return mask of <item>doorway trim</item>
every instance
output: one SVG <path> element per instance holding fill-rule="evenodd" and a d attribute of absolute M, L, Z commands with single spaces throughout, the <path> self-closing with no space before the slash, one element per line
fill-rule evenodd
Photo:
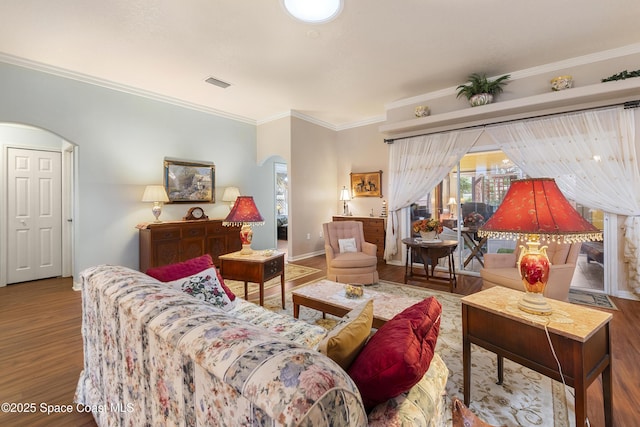
<path fill-rule="evenodd" d="M 48 137 L 59 141 L 59 147 L 47 146 L 37 142 L 30 144 L 26 137 L 22 140 L 16 137 L 13 141 L 2 144 L 2 164 L 0 169 L 0 211 L 4 220 L 0 225 L 0 279 L 0 287 L 7 286 L 8 244 L 8 195 L 6 190 L 8 182 L 8 152 L 10 148 L 43 151 L 60 152 L 62 159 L 61 177 L 62 189 L 61 199 L 62 207 L 61 223 L 62 235 L 62 277 L 69 277 L 73 275 L 73 271 L 75 255 L 74 246 L 75 222 L 74 223 L 75 213 L 76 175 L 77 146 L 56 134 L 45 129 L 34 126 L 4 122 L 0 124 L 24 130 L 41 132 Z"/>

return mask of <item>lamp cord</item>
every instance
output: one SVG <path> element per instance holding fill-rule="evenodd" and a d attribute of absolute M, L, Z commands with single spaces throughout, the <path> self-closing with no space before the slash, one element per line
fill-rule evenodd
<path fill-rule="evenodd" d="M 552 354 L 557 364 L 559 372 L 564 388 L 565 392 L 567 387 L 562 369 L 561 364 L 557 356 L 556 352 L 552 343 L 550 335 L 547 327 L 551 320 L 547 318 L 544 324 L 544 328 L 548 341 Z M 569 392 L 573 397 L 575 403 L 575 392 L 569 390 Z M 590 422 L 587 416 L 586 421 L 588 427 L 590 427 Z"/>

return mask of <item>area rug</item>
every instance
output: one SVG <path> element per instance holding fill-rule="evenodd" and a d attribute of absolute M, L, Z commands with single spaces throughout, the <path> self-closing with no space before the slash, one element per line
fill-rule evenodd
<path fill-rule="evenodd" d="M 286 263 L 284 271 L 285 281 L 295 280 L 316 273 L 322 270 L 309 267 Z M 229 280 L 225 279 L 225 283 L 233 292 L 235 294 L 242 296 L 244 295 L 244 282 L 233 280 Z M 266 290 L 276 286 L 280 287 L 280 276 L 279 276 L 264 283 L 264 289 Z M 249 292 L 258 292 L 258 287 L 250 284 L 249 288 Z"/>
<path fill-rule="evenodd" d="M 611 299 L 605 294 L 599 293 L 578 289 L 570 288 L 569 293 L 569 302 L 599 308 L 603 308 L 611 310 L 618 310 L 618 309 Z"/>
<path fill-rule="evenodd" d="M 481 419 L 493 425 L 519 426 L 528 427 L 550 426 L 560 427 L 575 426 L 574 403 L 572 395 L 572 388 L 566 388 L 561 384 L 531 370 L 505 359 L 504 364 L 504 385 L 495 384 L 497 378 L 496 355 L 472 344 L 471 408 Z M 459 295 L 389 282 L 382 281 L 378 284 L 372 285 L 371 289 L 391 294 L 423 298 L 435 296 L 442 305 L 443 309 L 441 328 L 436 349 L 450 370 L 449 379 L 447 383 L 448 417 L 450 426 L 451 397 L 463 398 L 461 303 Z M 323 321 L 321 313 L 301 306 L 300 318 L 311 323 L 316 323 L 326 327 L 332 325 L 331 315 L 327 315 L 327 319 Z M 265 300 L 265 307 L 275 311 L 293 313 L 290 292 L 287 296 L 287 308 L 282 310 L 279 297 Z"/>

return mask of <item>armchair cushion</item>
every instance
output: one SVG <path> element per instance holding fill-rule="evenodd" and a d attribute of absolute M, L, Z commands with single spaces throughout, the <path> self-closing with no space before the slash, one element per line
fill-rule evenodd
<path fill-rule="evenodd" d="M 330 265 L 331 267 L 340 268 L 354 268 L 367 267 L 373 264 L 378 263 L 376 257 L 362 252 L 346 252 L 336 256 L 331 260 Z"/>

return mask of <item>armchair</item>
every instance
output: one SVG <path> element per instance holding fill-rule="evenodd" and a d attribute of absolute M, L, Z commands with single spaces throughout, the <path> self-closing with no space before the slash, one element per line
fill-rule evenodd
<path fill-rule="evenodd" d="M 377 266 L 376 245 L 365 241 L 362 222 L 356 221 L 338 221 L 323 224 L 327 269 L 327 278 L 336 282 L 351 283 L 373 284 L 379 281 Z"/>
<path fill-rule="evenodd" d="M 580 251 L 581 243 L 561 244 L 554 242 L 548 245 L 547 254 L 551 264 L 548 281 L 543 296 L 550 298 L 567 302 L 570 286 Z M 482 290 L 495 286 L 502 286 L 518 290 L 524 290 L 520 272 L 516 265 L 520 249 L 512 253 L 490 253 L 484 254 L 484 268 L 479 269 L 483 281 Z"/>

